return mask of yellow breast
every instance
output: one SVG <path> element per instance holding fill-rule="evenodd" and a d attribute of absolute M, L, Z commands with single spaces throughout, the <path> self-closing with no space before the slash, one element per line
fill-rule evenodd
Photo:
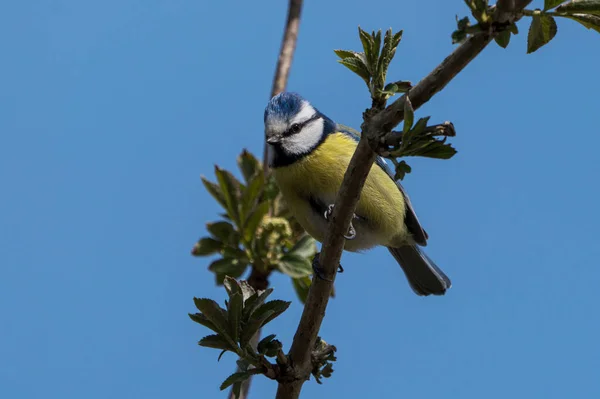
<path fill-rule="evenodd" d="M 356 142 L 342 133 L 330 134 L 321 145 L 310 154 L 290 165 L 274 169 L 274 174 L 284 198 L 300 223 L 309 233 L 319 241 L 323 241 L 325 232 L 322 226 L 314 221 L 314 214 L 307 200 L 312 196 L 328 204 L 333 204 L 337 193 L 341 185 L 344 175 L 357 144 Z M 367 178 L 355 213 L 367 219 L 374 228 L 379 245 L 387 245 L 393 242 L 404 241 L 408 235 L 404 222 L 405 210 L 404 198 L 394 181 L 378 166 L 374 164 Z M 346 244 L 347 248 L 354 244 L 349 240 Z"/>

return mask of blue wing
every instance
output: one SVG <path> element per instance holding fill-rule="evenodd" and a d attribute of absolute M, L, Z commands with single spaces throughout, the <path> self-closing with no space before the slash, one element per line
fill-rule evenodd
<path fill-rule="evenodd" d="M 405 223 L 415 242 L 420 245 L 425 246 L 427 242 L 428 236 L 420 223 L 412 206 L 410 199 L 399 182 L 394 180 L 394 173 L 385 159 L 381 156 L 377 156 L 375 162 L 379 167 L 385 171 L 396 184 L 400 191 L 404 195 L 406 210 Z M 337 124 L 336 131 L 344 134 L 351 138 L 357 142 L 360 140 L 360 133 L 357 131 L 345 125 Z"/>

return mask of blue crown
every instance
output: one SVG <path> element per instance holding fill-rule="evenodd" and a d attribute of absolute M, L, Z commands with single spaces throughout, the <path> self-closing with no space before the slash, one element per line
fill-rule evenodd
<path fill-rule="evenodd" d="M 273 97 L 269 102 L 265 110 L 264 117 L 265 123 L 268 118 L 276 117 L 280 119 L 289 119 L 298 113 L 306 100 L 296 93 L 292 92 L 282 92 Z"/>

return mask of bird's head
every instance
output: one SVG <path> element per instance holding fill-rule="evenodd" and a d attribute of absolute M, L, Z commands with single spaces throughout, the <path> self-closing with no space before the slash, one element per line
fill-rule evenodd
<path fill-rule="evenodd" d="M 283 157 L 298 158 L 309 153 L 318 146 L 332 129 L 334 125 L 331 120 L 321 113 L 306 100 L 296 93 L 282 92 L 271 99 L 266 107 L 264 117 L 266 141 L 272 148 L 275 154 Z"/>

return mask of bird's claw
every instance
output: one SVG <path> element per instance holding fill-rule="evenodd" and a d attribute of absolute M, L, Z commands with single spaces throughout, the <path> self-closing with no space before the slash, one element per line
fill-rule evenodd
<path fill-rule="evenodd" d="M 352 240 L 357 237 L 356 236 L 356 231 L 351 221 L 350 223 L 347 234 L 343 235 L 346 240 Z M 329 217 L 333 214 L 334 204 L 329 204 L 331 205 L 328 205 L 327 209 L 324 214 L 324 218 L 329 221 Z M 354 213 L 353 215 L 353 219 L 356 219 L 357 217 Z"/>
<path fill-rule="evenodd" d="M 317 253 L 314 257 L 312 263 L 312 267 L 315 274 L 319 279 L 330 282 L 333 282 L 333 280 L 329 279 L 324 276 L 324 271 L 319 262 L 319 257 L 320 253 Z M 340 263 L 338 266 L 338 273 L 342 273 L 345 271 Z"/>
<path fill-rule="evenodd" d="M 346 240 L 353 240 L 356 236 L 356 232 L 352 224 L 353 223 L 350 223 L 347 235 L 343 235 Z"/>
<path fill-rule="evenodd" d="M 329 217 L 332 215 L 334 207 L 334 204 L 329 204 L 324 214 L 324 216 L 325 220 L 329 220 Z"/>

